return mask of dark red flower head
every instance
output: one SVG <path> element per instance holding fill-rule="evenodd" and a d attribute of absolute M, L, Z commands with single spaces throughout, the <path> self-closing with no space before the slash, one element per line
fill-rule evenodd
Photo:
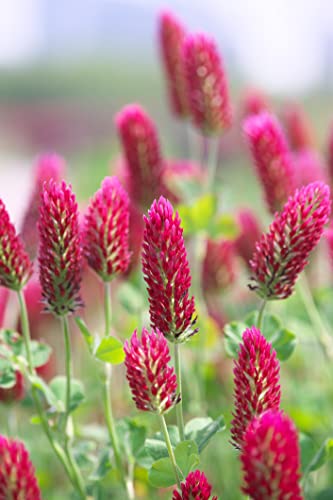
<path fill-rule="evenodd" d="M 270 410 L 251 421 L 244 436 L 244 443 L 241 455 L 241 460 L 244 473 L 244 481 L 243 492 L 254 500 L 268 500 L 272 499 L 285 500 L 303 500 L 299 484 L 300 456 L 297 432 L 291 419 L 280 411 Z"/>
<path fill-rule="evenodd" d="M 21 290 L 27 282 L 32 273 L 32 264 L 20 238 L 16 233 L 14 226 L 10 221 L 8 213 L 2 200 L 0 200 L 0 285 L 15 291 Z"/>
<path fill-rule="evenodd" d="M 185 67 L 191 114 L 194 123 L 204 134 L 216 134 L 231 127 L 232 119 L 232 112 L 226 75 L 223 64 L 214 40 L 204 34 L 186 35 L 183 46 Z"/>
<path fill-rule="evenodd" d="M 190 271 L 183 236 L 183 230 L 178 212 L 174 212 L 173 207 L 167 199 L 160 197 L 159 201 L 154 201 L 148 213 L 144 218 L 145 225 L 142 254 L 143 271 L 148 290 L 151 326 L 159 330 L 172 342 L 180 343 L 185 341 L 197 331 L 194 326 L 196 322 L 194 297 L 189 297 L 189 291 L 191 284 Z"/>
<path fill-rule="evenodd" d="M 181 493 L 176 488 L 173 492 L 172 500 L 210 500 L 212 488 L 203 472 L 196 470 L 197 471 L 190 472 L 186 478 L 181 484 Z M 211 500 L 217 500 L 217 496 L 213 496 Z"/>
<path fill-rule="evenodd" d="M 250 267 L 250 259 L 252 258 L 255 247 L 256 242 L 260 239 L 262 232 L 258 221 L 255 215 L 251 210 L 247 209 L 243 209 L 237 214 L 237 218 L 240 230 L 235 243 L 236 250 L 238 254 L 244 261 L 246 265 Z"/>
<path fill-rule="evenodd" d="M 4 500 L 6 499 L 21 500 L 41 500 L 41 495 L 36 478 L 34 468 L 32 464 L 27 450 L 22 442 L 16 440 L 8 439 L 4 436 L 0 436 L 0 498 Z"/>
<path fill-rule="evenodd" d="M 166 412 L 180 401 L 180 396 L 177 392 L 177 380 L 173 367 L 169 366 L 170 356 L 168 344 L 162 333 L 157 330 L 150 332 L 143 327 L 141 339 L 137 337 L 137 331 L 133 332 L 130 342 L 126 341 L 124 346 L 125 354 L 125 364 L 127 372 L 127 377 L 136 406 L 140 410 L 154 412 L 161 414 Z"/>
<path fill-rule="evenodd" d="M 143 208 L 147 208 L 155 197 L 160 194 L 160 188 L 163 165 L 157 133 L 155 125 L 146 112 L 139 105 L 133 104 L 125 107 L 116 115 L 116 125 L 123 149 L 127 167 L 129 173 L 128 178 L 128 188 L 131 200 Z"/>
<path fill-rule="evenodd" d="M 130 259 L 130 254 L 128 248 L 129 226 L 129 201 L 128 196 L 116 177 L 106 177 L 103 181 L 101 187 L 91 200 L 84 221 L 84 252 L 90 266 L 100 277 L 104 281 L 109 281 L 115 277 L 118 273 L 123 273 L 127 270 Z"/>
<path fill-rule="evenodd" d="M 172 109 L 175 115 L 181 117 L 186 117 L 189 113 L 189 107 L 183 56 L 183 42 L 185 35 L 185 29 L 177 18 L 170 11 L 163 11 L 160 16 L 159 21 L 159 36 L 161 55 L 168 87 L 169 96 Z"/>
<path fill-rule="evenodd" d="M 300 151 L 304 149 L 311 149 L 314 145 L 314 135 L 311 124 L 302 107 L 295 103 L 293 103 L 286 106 L 283 113 L 284 122 L 288 139 L 290 146 L 293 151 Z"/>
<path fill-rule="evenodd" d="M 40 278 L 43 298 L 48 310 L 59 316 L 72 312 L 81 305 L 80 288 L 82 276 L 82 256 L 78 208 L 74 193 L 70 187 L 63 181 L 60 185 L 52 180 L 45 184 L 41 197 L 39 228 L 40 243 L 39 254 Z"/>
<path fill-rule="evenodd" d="M 280 367 L 275 352 L 270 344 L 256 327 L 245 329 L 240 346 L 238 358 L 234 363 L 234 398 L 235 408 L 231 425 L 232 444 L 238 449 L 242 449 L 244 441 L 244 434 L 249 423 L 254 417 L 259 415 L 269 409 L 279 410 L 281 393 L 280 395 L 279 375 Z"/>
<path fill-rule="evenodd" d="M 202 271 L 202 285 L 205 293 L 218 293 L 226 289 L 235 282 L 237 271 L 237 266 L 234 242 L 229 240 L 214 240 L 208 239 L 206 245 L 206 251 L 203 262 Z"/>
<path fill-rule="evenodd" d="M 263 112 L 258 115 L 254 115 L 247 118 L 244 123 L 244 132 L 251 151 L 252 157 L 257 169 L 258 176 L 262 184 L 265 194 L 266 202 L 271 213 L 274 214 L 276 210 L 280 210 L 287 200 L 289 195 L 293 193 L 295 186 L 294 174 L 292 160 L 282 128 L 274 116 L 266 112 Z"/>
<path fill-rule="evenodd" d="M 291 196 L 281 212 L 276 214 L 268 232 L 262 236 L 256 245 L 256 249 L 250 263 L 253 272 L 252 281 L 249 287 L 257 292 L 259 296 L 267 300 L 284 299 L 292 294 L 296 280 L 301 272 L 307 264 L 309 255 L 316 246 L 322 235 L 330 213 L 330 191 L 327 185 L 320 182 L 315 182 L 299 189 Z"/>

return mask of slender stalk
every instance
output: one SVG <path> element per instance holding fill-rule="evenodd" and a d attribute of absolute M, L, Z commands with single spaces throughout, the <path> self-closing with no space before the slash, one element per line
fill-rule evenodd
<path fill-rule="evenodd" d="M 209 143 L 207 138 L 204 134 L 200 136 L 201 140 L 201 145 L 200 158 L 200 162 L 202 170 L 202 172 L 205 172 L 207 168 L 208 155 L 209 149 Z"/>
<path fill-rule="evenodd" d="M 218 171 L 220 160 L 220 136 L 215 139 L 210 139 L 209 147 L 208 162 L 208 170 L 207 189 L 208 193 L 216 191 L 215 188 L 215 184 L 216 172 Z"/>
<path fill-rule="evenodd" d="M 111 298 L 111 283 L 109 282 L 105 282 L 104 285 L 104 303 L 105 325 L 105 335 L 106 337 L 110 335 L 111 331 L 111 317 L 112 313 Z"/>
<path fill-rule="evenodd" d="M 181 398 L 180 402 L 176 406 L 176 413 L 177 423 L 179 431 L 181 441 L 185 440 L 184 422 L 183 415 L 183 408 L 182 399 L 183 397 L 182 390 L 181 367 L 180 344 L 175 343 L 174 346 L 175 364 L 175 368 L 177 380 L 178 388 Z"/>
<path fill-rule="evenodd" d="M 258 314 L 257 324 L 257 328 L 260 329 L 262 328 L 262 326 L 264 315 L 264 311 L 267 303 L 265 299 L 264 299 L 261 304 Z"/>
<path fill-rule="evenodd" d="M 179 475 L 178 469 L 175 456 L 173 450 L 171 443 L 164 416 L 161 414 L 160 416 L 159 414 L 160 422 L 161 426 L 164 437 L 168 452 L 172 465 L 174 472 L 178 488 L 181 489 L 181 481 Z"/>

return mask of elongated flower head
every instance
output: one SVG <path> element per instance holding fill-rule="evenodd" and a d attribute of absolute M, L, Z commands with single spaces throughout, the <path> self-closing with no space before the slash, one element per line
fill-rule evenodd
<path fill-rule="evenodd" d="M 253 275 L 250 289 L 255 290 L 258 295 L 267 300 L 284 299 L 292 294 L 297 278 L 308 262 L 308 257 L 319 241 L 322 235 L 330 213 L 330 191 L 327 185 L 320 182 L 316 182 L 303 187 L 291 196 L 281 212 L 277 213 L 267 233 L 263 234 L 261 238 L 257 243 L 255 252 L 250 263 Z"/>
<path fill-rule="evenodd" d="M 232 121 L 232 113 L 227 80 L 222 60 L 219 54 L 214 40 L 204 34 L 186 35 L 183 48 L 186 73 L 187 85 L 189 96 L 190 108 L 193 121 L 197 128 L 206 134 L 217 134 L 224 130 L 230 128 Z"/>
<path fill-rule="evenodd" d="M 274 214 L 276 210 L 280 210 L 294 190 L 295 186 L 294 174 L 291 155 L 284 135 L 281 127 L 276 118 L 267 112 L 263 112 L 258 115 L 254 115 L 247 118 L 244 123 L 244 130 L 247 141 L 249 145 L 252 157 L 257 169 L 257 173 L 263 187 L 267 204 L 271 213 Z"/>
<path fill-rule="evenodd" d="M 298 152 L 293 155 L 293 160 L 295 172 L 296 186 L 299 188 L 308 184 L 312 182 L 318 181 L 327 182 L 328 180 L 325 168 L 322 160 L 320 156 L 316 151 L 308 149 L 307 150 L 303 149 L 304 150 Z"/>
<path fill-rule="evenodd" d="M 234 402 L 235 406 L 231 428 L 232 444 L 238 449 L 242 449 L 244 440 L 244 434 L 249 423 L 254 417 L 259 415 L 269 409 L 279 410 L 281 393 L 280 395 L 279 375 L 280 367 L 277 359 L 276 354 L 271 345 L 262 334 L 259 329 L 253 327 L 245 330 L 243 334 L 238 355 L 238 359 L 234 362 Z"/>
<path fill-rule="evenodd" d="M 202 285 L 205 293 L 217 293 L 226 289 L 235 282 L 237 271 L 237 266 L 234 242 L 229 240 L 214 240 L 208 239 L 206 245 L 206 251 L 202 268 Z"/>
<path fill-rule="evenodd" d="M 138 105 L 132 104 L 124 107 L 116 116 L 116 124 L 118 132 L 122 145 L 129 173 L 128 178 L 129 185 L 128 186 L 130 197 L 136 204 L 144 208 L 148 207 L 154 198 L 159 194 L 163 165 L 157 133 L 156 127 L 152 120 L 144 110 Z"/>
<path fill-rule="evenodd" d="M 328 168 L 329 172 L 330 182 L 332 186 L 333 184 L 333 123 L 330 128 L 328 140 L 327 155 Z"/>
<path fill-rule="evenodd" d="M 176 488 L 173 492 L 172 500 L 210 500 L 212 488 L 203 472 L 196 470 L 197 471 L 190 472 L 186 478 L 181 484 L 181 493 Z M 211 500 L 217 500 L 217 496 L 213 496 Z"/>
<path fill-rule="evenodd" d="M 0 436 L 0 498 L 4 500 L 6 499 L 21 500 L 41 500 L 41 495 L 35 475 L 35 471 L 30 459 L 29 454 L 23 443 L 17 440 L 8 439 L 4 436 Z"/>
<path fill-rule="evenodd" d="M 253 420 L 249 425 L 244 437 L 244 444 L 241 454 L 241 460 L 244 473 L 244 481 L 243 492 L 254 500 L 268 500 L 272 499 L 285 500 L 303 500 L 299 483 L 300 456 L 297 433 L 294 425 L 290 418 L 279 411 L 269 410 Z"/>
<path fill-rule="evenodd" d="M 17 291 L 22 289 L 32 274 L 32 264 L 22 242 L 21 238 L 16 233 L 15 227 L 11 222 L 5 206 L 2 200 L 0 198 L 0 285 L 12 290 Z"/>
<path fill-rule="evenodd" d="M 47 310 L 59 316 L 65 315 L 73 311 L 82 305 L 80 294 L 80 287 L 82 276 L 82 255 L 77 202 L 70 186 L 63 181 L 59 184 L 52 180 L 45 184 L 43 192 L 41 193 L 40 218 L 38 226 L 40 240 L 39 257 L 40 279 L 43 297 Z"/>
<path fill-rule="evenodd" d="M 185 71 L 182 48 L 185 35 L 185 29 L 177 18 L 169 11 L 163 11 L 160 16 L 159 21 L 159 38 L 161 54 L 167 83 L 170 102 L 173 111 L 175 115 L 183 118 L 189 114 L 189 105 L 186 84 Z"/>
<path fill-rule="evenodd" d="M 255 247 L 256 242 L 260 239 L 262 232 L 258 221 L 256 216 L 251 210 L 247 209 L 241 209 L 237 215 L 237 219 L 240 231 L 236 239 L 235 244 L 236 250 L 238 254 L 243 260 L 248 267 L 250 266 L 250 259 L 252 258 Z"/>
<path fill-rule="evenodd" d="M 104 281 L 109 281 L 114 278 L 117 274 L 125 272 L 129 266 L 130 255 L 128 247 L 129 225 L 129 201 L 128 196 L 116 177 L 106 177 L 103 181 L 101 187 L 91 200 L 84 221 L 84 252 L 90 266 L 100 277 Z"/>
<path fill-rule="evenodd" d="M 153 330 L 150 332 L 144 328 L 142 331 L 142 335 L 140 339 L 135 331 L 132 336 L 130 342 L 126 341 L 124 346 L 125 354 L 125 364 L 127 372 L 127 377 L 136 406 L 140 410 L 154 412 L 161 414 L 166 412 L 180 401 L 180 396 L 177 392 L 177 381 L 175 372 L 173 367 L 169 366 L 170 356 L 168 344 L 162 333 L 157 330 Z"/>
<path fill-rule="evenodd" d="M 314 145 L 314 135 L 311 124 L 303 109 L 300 105 L 293 103 L 286 106 L 283 113 L 284 122 L 290 148 L 294 151 L 301 151 L 304 149 L 311 149 Z"/>
<path fill-rule="evenodd" d="M 178 212 L 174 212 L 173 207 L 167 199 L 162 197 L 154 201 L 148 213 L 144 218 L 145 224 L 142 253 L 143 273 L 148 288 L 150 319 L 152 327 L 159 329 L 169 341 L 179 343 L 185 341 L 197 331 L 194 326 L 196 322 L 194 297 L 189 297 L 189 289 L 191 285 L 191 277 L 183 236 L 183 230 Z"/>

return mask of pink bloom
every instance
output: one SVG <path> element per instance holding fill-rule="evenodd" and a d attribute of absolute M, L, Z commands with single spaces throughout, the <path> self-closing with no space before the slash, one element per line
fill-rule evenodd
<path fill-rule="evenodd" d="M 21 499 L 28 500 L 41 500 L 41 495 L 36 478 L 34 468 L 32 464 L 27 450 L 22 442 L 16 440 L 8 439 L 4 436 L 0 436 L 0 498 L 17 500 Z"/>
<path fill-rule="evenodd" d="M 15 371 L 16 379 L 15 385 L 9 388 L 4 388 L 0 387 L 0 402 L 7 404 L 13 403 L 24 398 L 25 392 L 24 378 L 20 371 Z M 1 492 L 1 486 L 0 488 L 0 494 Z M 0 497 L 1 499 L 1 494 Z"/>
<path fill-rule="evenodd" d="M 159 37 L 162 60 L 167 81 L 169 97 L 173 112 L 176 116 L 185 117 L 189 114 L 189 107 L 182 49 L 185 33 L 185 29 L 177 18 L 170 12 L 165 11 L 161 13 L 159 20 Z"/>
<path fill-rule="evenodd" d="M 242 491 L 254 500 L 267 500 L 271 499 L 286 500 L 303 500 L 299 484 L 300 456 L 297 432 L 291 419 L 280 411 L 270 410 L 251 421 L 244 436 L 244 443 L 241 455 L 241 460 L 244 473 L 244 485 Z"/>
<path fill-rule="evenodd" d="M 193 35 L 187 35 L 184 41 L 184 57 L 191 114 L 194 124 L 205 134 L 218 134 L 222 131 L 230 128 L 232 120 L 232 113 L 227 80 L 222 61 L 215 43 L 211 38 L 204 34 L 195 34 Z"/>
<path fill-rule="evenodd" d="M 271 213 L 274 214 L 276 210 L 280 210 L 290 194 L 294 191 L 295 185 L 292 161 L 285 137 L 279 123 L 274 116 L 266 112 L 263 112 L 258 115 L 248 117 L 244 123 L 244 130 L 251 152 L 253 160 L 256 166 L 258 175 L 263 187 L 267 204 Z"/>
<path fill-rule="evenodd" d="M 89 265 L 100 277 L 104 281 L 109 281 L 115 277 L 118 273 L 123 273 L 127 270 L 130 259 L 130 254 L 128 248 L 129 222 L 129 201 L 128 196 L 116 177 L 106 177 L 103 181 L 101 187 L 91 200 L 84 221 L 84 252 Z"/>
<path fill-rule="evenodd" d="M 208 239 L 206 243 L 206 251 L 203 262 L 202 271 L 202 285 L 205 293 L 217 293 L 226 289 L 235 282 L 237 271 L 237 266 L 234 241 L 220 239 L 216 241 L 214 240 Z"/>
<path fill-rule="evenodd" d="M 144 278 L 147 284 L 150 308 L 150 318 L 152 327 L 159 330 L 172 342 L 184 342 L 197 331 L 194 327 L 196 319 L 194 297 L 189 298 L 189 291 L 191 284 L 190 271 L 183 236 L 183 230 L 178 212 L 174 212 L 173 208 L 169 201 L 161 196 L 158 201 L 154 201 L 148 213 L 144 218 L 145 225 L 142 254 L 142 258 Z"/>
<path fill-rule="evenodd" d="M 167 365 L 171 359 L 167 342 L 163 335 L 158 330 L 149 332 L 144 327 L 141 338 L 138 338 L 136 330 L 133 334 L 129 343 L 127 340 L 124 345 L 125 355 L 125 364 L 127 372 L 127 377 L 136 406 L 140 410 L 154 412 L 161 414 L 166 412 L 180 401 L 180 395 L 177 395 L 177 380 L 173 367 Z"/>
<path fill-rule="evenodd" d="M 269 110 L 269 107 L 266 96 L 262 92 L 257 89 L 247 89 L 243 96 L 241 106 L 242 106 L 241 111 L 241 116 L 246 117 L 252 115 L 256 115 Z"/>
<path fill-rule="evenodd" d="M 295 172 L 296 184 L 298 188 L 306 185 L 312 182 L 319 181 L 326 182 L 328 181 L 324 165 L 320 156 L 316 151 L 308 149 L 304 149 L 298 152 L 293 155 L 293 160 Z"/>
<path fill-rule="evenodd" d="M 32 273 L 32 264 L 20 238 L 16 233 L 14 226 L 10 221 L 8 213 L 2 200 L 0 200 L 0 285 L 13 290 L 18 291 L 22 289 L 29 279 Z"/>
<path fill-rule="evenodd" d="M 234 362 L 234 395 L 235 409 L 231 426 L 232 444 L 238 449 L 242 449 L 244 441 L 244 434 L 249 423 L 254 417 L 259 415 L 269 409 L 278 410 L 280 405 L 280 394 L 279 375 L 280 367 L 275 352 L 270 344 L 256 327 L 245 329 L 240 346 L 238 356 L 238 360 Z"/>
<path fill-rule="evenodd" d="M 208 500 L 211 498 L 211 494 L 212 488 L 203 472 L 196 470 L 197 471 L 190 472 L 186 478 L 181 484 L 181 493 L 176 488 L 173 492 L 172 500 Z M 213 496 L 212 500 L 217 500 L 217 496 Z"/>
<path fill-rule="evenodd" d="M 322 235 L 330 213 L 330 191 L 327 185 L 319 182 L 315 182 L 299 189 L 291 196 L 281 212 L 276 214 L 268 232 L 262 236 L 256 245 L 256 249 L 250 263 L 253 273 L 252 282 L 249 287 L 257 292 L 259 296 L 267 300 L 284 299 L 292 294 L 297 278 L 308 262 L 309 255 L 316 246 Z"/>
<path fill-rule="evenodd" d="M 52 180 L 45 184 L 41 197 L 39 228 L 40 245 L 39 252 L 40 280 L 43 298 L 48 310 L 59 316 L 65 315 L 73 311 L 82 305 L 80 294 L 80 288 L 82 276 L 82 256 L 78 208 L 76 200 L 71 188 L 63 181 L 60 185 Z"/>
<path fill-rule="evenodd" d="M 250 259 L 252 258 L 255 248 L 255 244 L 260 239 L 262 232 L 258 221 L 255 215 L 250 209 L 244 209 L 238 212 L 237 217 L 238 222 L 240 231 L 235 242 L 236 250 L 238 254 L 244 261 L 246 265 L 250 267 Z"/>
<path fill-rule="evenodd" d="M 314 143 L 313 131 L 310 123 L 303 109 L 300 105 L 294 103 L 286 106 L 284 110 L 283 117 L 289 144 L 293 151 L 300 151 L 304 149 L 310 149 L 313 147 Z"/>

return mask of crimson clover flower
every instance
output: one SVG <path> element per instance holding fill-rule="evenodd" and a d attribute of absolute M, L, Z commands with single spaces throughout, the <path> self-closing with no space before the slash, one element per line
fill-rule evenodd
<path fill-rule="evenodd" d="M 198 470 L 189 473 L 185 480 L 181 484 L 181 493 L 176 488 L 173 492 L 172 500 L 210 500 L 211 496 L 212 487 L 209 483 L 204 473 Z M 211 500 L 217 500 L 217 496 L 213 496 Z"/>

